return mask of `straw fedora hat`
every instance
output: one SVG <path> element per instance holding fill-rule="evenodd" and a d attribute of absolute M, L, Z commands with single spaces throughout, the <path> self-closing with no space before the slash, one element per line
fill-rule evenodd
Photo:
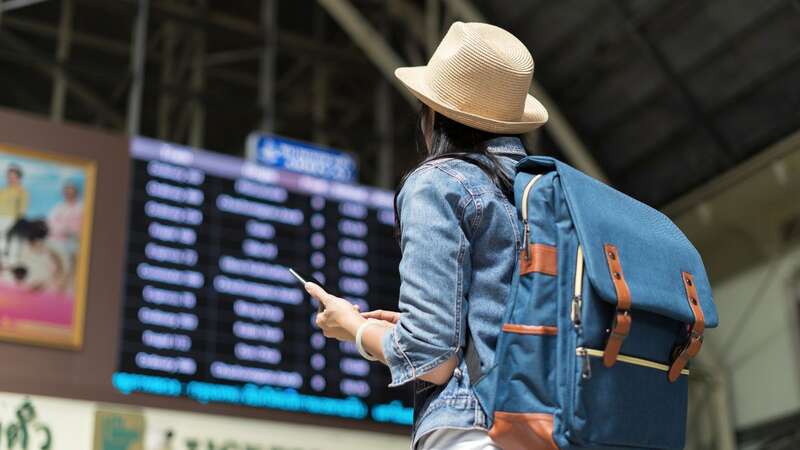
<path fill-rule="evenodd" d="M 547 110 L 537 99 L 528 93 L 533 73 L 534 63 L 532 56 L 523 43 L 510 33 L 490 24 L 454 22 L 437 48 L 426 66 L 402 67 L 395 70 L 395 76 L 421 101 L 437 112 L 462 124 L 485 131 L 500 134 L 521 134 L 542 126 L 548 119 Z"/>

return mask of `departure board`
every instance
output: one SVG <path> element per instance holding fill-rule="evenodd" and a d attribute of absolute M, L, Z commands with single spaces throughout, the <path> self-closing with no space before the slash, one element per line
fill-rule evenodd
<path fill-rule="evenodd" d="M 406 389 L 388 389 L 389 369 L 361 358 L 354 344 L 325 338 L 314 323 L 316 306 L 288 270 L 288 266 L 312 275 L 335 293 L 360 306 L 361 310 L 397 308 L 399 249 L 394 237 L 393 192 L 275 169 L 230 156 L 183 147 L 145 138 L 131 140 L 132 176 L 121 345 L 118 370 L 113 377 L 114 386 L 123 393 L 141 392 L 169 396 L 186 396 L 202 402 L 219 402 L 408 425 L 412 422 L 411 393 Z"/>

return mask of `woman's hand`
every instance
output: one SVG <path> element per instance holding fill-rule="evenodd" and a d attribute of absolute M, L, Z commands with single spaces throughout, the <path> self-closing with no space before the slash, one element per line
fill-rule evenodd
<path fill-rule="evenodd" d="M 372 311 L 362 312 L 361 315 L 363 318 L 370 319 L 370 318 L 379 320 L 387 322 L 394 325 L 398 322 L 401 316 L 399 312 L 392 311 L 378 310 L 374 310 Z"/>
<path fill-rule="evenodd" d="M 316 284 L 309 282 L 303 285 L 308 293 L 323 304 L 326 310 L 316 315 L 316 324 L 322 331 L 324 336 L 342 341 L 353 341 L 358 328 L 366 319 L 360 316 L 357 306 L 344 299 L 329 294 Z"/>

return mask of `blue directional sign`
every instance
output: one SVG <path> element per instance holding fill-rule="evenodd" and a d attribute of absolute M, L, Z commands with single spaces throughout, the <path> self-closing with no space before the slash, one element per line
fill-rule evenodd
<path fill-rule="evenodd" d="M 357 181 L 357 160 L 352 154 L 345 152 L 285 138 L 269 134 L 254 132 L 247 137 L 247 157 L 261 164 L 295 172 L 332 180 L 351 183 Z"/>

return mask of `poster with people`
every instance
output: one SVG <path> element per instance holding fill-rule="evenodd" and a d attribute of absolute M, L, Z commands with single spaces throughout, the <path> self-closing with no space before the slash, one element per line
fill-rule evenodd
<path fill-rule="evenodd" d="M 78 349 L 82 344 L 84 312 L 87 282 L 95 180 L 95 162 L 60 155 L 0 145 L 0 339 Z"/>

